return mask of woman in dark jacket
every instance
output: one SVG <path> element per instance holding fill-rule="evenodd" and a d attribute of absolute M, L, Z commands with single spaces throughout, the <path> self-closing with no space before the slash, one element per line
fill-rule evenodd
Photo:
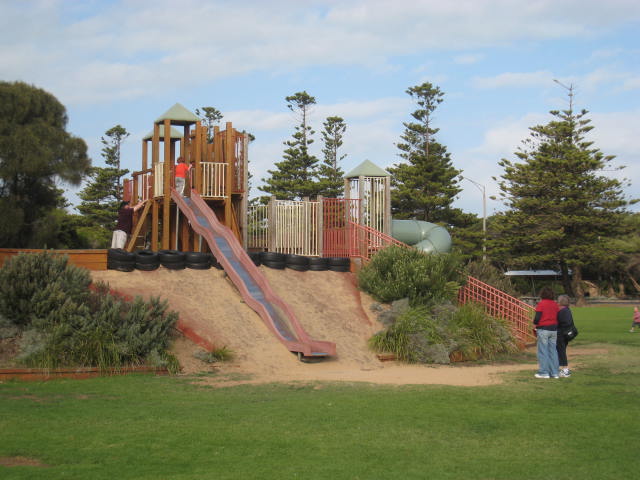
<path fill-rule="evenodd" d="M 565 334 L 574 326 L 572 313 L 569 307 L 570 303 L 570 298 L 566 295 L 559 295 L 557 302 L 560 307 L 557 317 L 558 323 L 558 332 L 556 346 L 559 363 L 559 377 L 569 377 L 571 374 L 568 365 L 568 361 L 566 351 L 568 340 Z"/>

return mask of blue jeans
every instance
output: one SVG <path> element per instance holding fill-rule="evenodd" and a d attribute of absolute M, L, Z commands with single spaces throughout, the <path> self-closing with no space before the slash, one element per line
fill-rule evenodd
<path fill-rule="evenodd" d="M 559 365 L 556 347 L 557 335 L 557 331 L 538 329 L 537 332 L 537 354 L 539 365 L 539 374 L 557 377 L 559 373 Z"/>

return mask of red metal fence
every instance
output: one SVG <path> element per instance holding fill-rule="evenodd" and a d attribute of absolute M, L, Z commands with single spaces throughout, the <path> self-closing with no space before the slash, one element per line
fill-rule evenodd
<path fill-rule="evenodd" d="M 469 276 L 466 285 L 461 288 L 459 292 L 459 302 L 462 304 L 472 301 L 482 304 L 490 315 L 504 319 L 510 324 L 514 335 L 519 341 L 525 344 L 532 343 L 536 341 L 532 331 L 532 321 L 534 314 L 534 308 L 518 299 L 509 295 L 504 292 L 473 277 Z"/>

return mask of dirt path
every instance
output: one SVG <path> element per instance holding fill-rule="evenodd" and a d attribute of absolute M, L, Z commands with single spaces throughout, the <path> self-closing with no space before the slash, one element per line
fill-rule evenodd
<path fill-rule="evenodd" d="M 184 373 L 190 374 L 205 370 L 215 370 L 218 374 L 205 380 L 220 385 L 247 383 L 334 381 L 367 382 L 382 384 L 441 384 L 463 386 L 475 386 L 501 383 L 500 373 L 519 370 L 535 371 L 535 364 L 480 366 L 421 366 L 407 365 L 396 362 L 380 362 L 367 346 L 368 337 L 382 328 L 369 308 L 373 300 L 355 288 L 353 274 L 334 272 L 299 272 L 287 269 L 283 271 L 260 267 L 276 293 L 288 302 L 312 338 L 336 342 L 338 356 L 318 363 L 301 363 L 270 333 L 257 314 L 243 303 L 238 293 L 221 270 L 192 270 L 172 271 L 162 268 L 154 272 L 135 271 L 128 274 L 111 270 L 92 272 L 94 280 L 101 280 L 110 284 L 112 288 L 130 295 L 157 296 L 168 300 L 171 309 L 179 312 L 182 322 L 201 332 L 206 340 L 217 347 L 225 346 L 234 352 L 234 359 L 219 367 L 210 366 L 194 358 L 193 354 L 199 347 L 184 338 L 177 341 L 173 349 L 181 363 Z"/>

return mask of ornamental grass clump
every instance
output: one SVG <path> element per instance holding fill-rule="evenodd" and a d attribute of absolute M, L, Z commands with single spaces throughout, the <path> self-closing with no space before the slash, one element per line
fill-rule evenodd
<path fill-rule="evenodd" d="M 108 285 L 99 283 L 90 288 L 91 280 L 88 271 L 68 264 L 66 258 L 45 253 L 34 255 L 19 255 L 10 260 L 0 271 L 0 314 L 20 330 L 21 353 L 17 359 L 28 366 L 52 368 L 62 366 L 94 366 L 105 368 L 147 364 L 178 370 L 177 360 L 167 352 L 171 331 L 178 318 L 176 313 L 167 310 L 167 302 L 155 297 L 146 302 L 139 297 L 130 302 L 110 291 Z M 3 288 L 11 285 L 12 277 L 18 280 L 9 288 Z"/>
<path fill-rule="evenodd" d="M 411 363 L 425 363 L 448 364 L 454 352 L 459 352 L 468 360 L 493 359 L 499 354 L 517 352 L 517 347 L 509 330 L 502 320 L 487 315 L 482 306 L 472 304 L 456 307 L 450 304 L 441 304 L 430 307 L 423 306 L 411 308 L 400 316 L 390 327 L 374 335 L 369 342 L 373 349 L 380 352 L 393 352 L 399 360 Z"/>

